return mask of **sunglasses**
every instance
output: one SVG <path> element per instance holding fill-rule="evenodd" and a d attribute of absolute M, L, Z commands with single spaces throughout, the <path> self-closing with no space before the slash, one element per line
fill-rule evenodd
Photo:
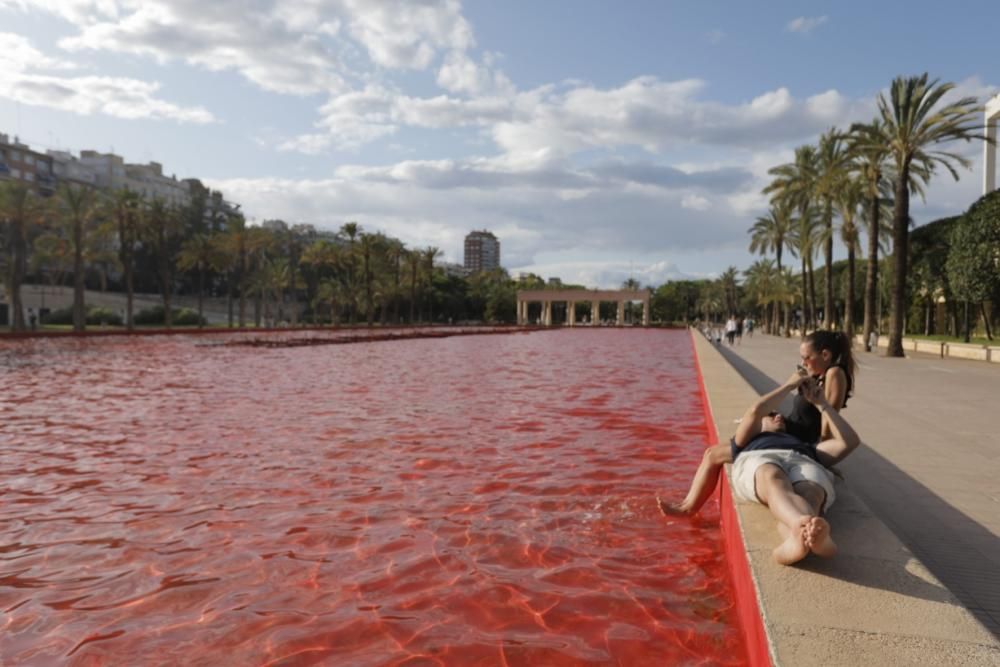
<path fill-rule="evenodd" d="M 770 411 L 767 415 L 767 417 L 773 418 L 779 415 L 781 413 L 778 411 Z"/>

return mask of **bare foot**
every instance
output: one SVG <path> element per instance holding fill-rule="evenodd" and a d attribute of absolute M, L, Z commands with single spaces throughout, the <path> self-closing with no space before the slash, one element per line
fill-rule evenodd
<path fill-rule="evenodd" d="M 829 523 L 824 519 L 820 517 L 811 517 L 806 526 L 806 544 L 811 552 L 819 556 L 826 558 L 834 556 L 837 552 L 837 546 L 830 535 L 831 531 Z"/>
<path fill-rule="evenodd" d="M 800 561 L 811 551 L 806 543 L 808 522 L 813 518 L 807 515 L 799 518 L 794 525 L 787 528 L 788 537 L 771 553 L 778 564 L 788 565 Z"/>
<path fill-rule="evenodd" d="M 656 496 L 657 505 L 661 513 L 665 516 L 676 516 L 689 517 L 694 515 L 694 512 L 687 508 L 683 502 L 679 503 L 669 503 L 658 496 Z"/>

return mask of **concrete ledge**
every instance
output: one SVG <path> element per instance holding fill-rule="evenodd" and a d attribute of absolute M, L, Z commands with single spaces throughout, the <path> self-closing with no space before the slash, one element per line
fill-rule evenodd
<path fill-rule="evenodd" d="M 954 343 L 944 343 L 943 356 L 948 357 L 985 361 L 989 361 L 989 350 L 986 346 L 970 344 Z"/>
<path fill-rule="evenodd" d="M 771 551 L 779 541 L 774 522 L 768 510 L 759 504 L 735 502 L 733 508 L 739 531 L 722 530 L 726 534 L 742 536 L 743 545 L 727 545 L 727 553 L 742 546 L 748 556 L 750 585 L 742 588 L 755 592 L 772 665 L 1000 665 L 1000 645 L 869 509 L 844 483 L 838 483 L 838 500 L 828 516 L 841 552 L 830 561 L 811 557 L 792 567 L 779 566 L 771 560 Z M 709 342 L 697 332 L 692 333 L 716 432 L 724 439 L 734 430 L 735 422 L 758 395 Z"/>

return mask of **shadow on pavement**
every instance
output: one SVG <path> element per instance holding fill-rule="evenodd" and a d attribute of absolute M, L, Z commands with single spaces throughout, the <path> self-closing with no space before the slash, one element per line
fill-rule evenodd
<path fill-rule="evenodd" d="M 1000 537 L 970 518 L 863 443 L 840 467 L 844 471 L 851 489 L 868 505 L 870 509 L 990 633 L 1000 641 Z M 720 353 L 758 393 L 763 394 L 779 386 L 772 378 L 724 346 L 716 346 Z M 946 526 L 947 535 L 928 535 L 927 524 L 930 517 L 937 526 Z M 889 582 L 857 581 L 859 585 L 885 588 Z M 892 479 L 892 488 L 887 497 L 886 479 Z"/>

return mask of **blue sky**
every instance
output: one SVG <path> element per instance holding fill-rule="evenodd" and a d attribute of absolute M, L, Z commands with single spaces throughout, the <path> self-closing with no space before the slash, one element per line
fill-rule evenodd
<path fill-rule="evenodd" d="M 276 218 L 334 229 L 348 220 L 398 237 L 411 246 L 436 245 L 449 261 L 461 262 L 462 237 L 472 229 L 489 228 L 501 238 L 503 263 L 511 272 L 530 271 L 596 287 L 612 287 L 630 276 L 653 286 L 671 278 L 715 276 L 732 264 L 743 270 L 752 262 L 746 230 L 766 208 L 767 169 L 790 159 L 796 145 L 814 141 L 824 129 L 872 118 L 876 97 L 895 76 L 928 72 L 983 100 L 1000 91 L 1000 54 L 994 44 L 1000 4 L 964 1 L 960 12 L 936 2 L 624 2 L 568 1 L 387 2 L 376 0 L 212 0 L 0 0 L 0 129 L 38 148 L 113 150 L 131 162 L 160 161 L 167 173 L 201 178 L 240 204 L 253 221 Z M 940 174 L 913 213 L 918 223 L 964 210 L 981 192 L 981 145 L 955 146 L 975 163 L 958 183 Z"/>

